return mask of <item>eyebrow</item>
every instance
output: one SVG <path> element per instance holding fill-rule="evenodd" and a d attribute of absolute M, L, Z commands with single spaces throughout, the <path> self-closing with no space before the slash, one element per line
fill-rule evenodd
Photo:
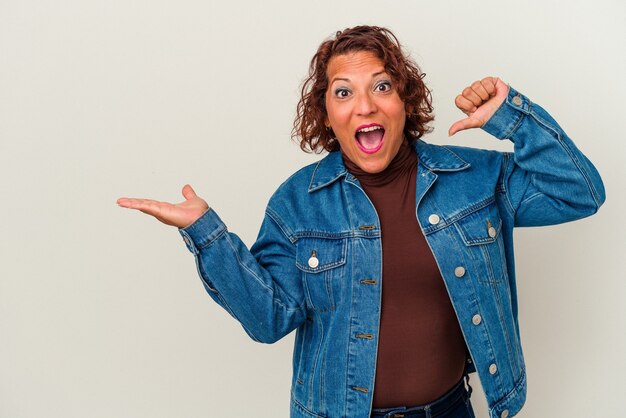
<path fill-rule="evenodd" d="M 330 82 L 330 86 L 331 85 L 337 81 L 341 81 L 350 82 L 350 79 L 348 78 L 336 77 Z M 372 74 L 372 78 L 374 78 L 386 72 L 385 70 L 382 70 L 378 72 Z"/>

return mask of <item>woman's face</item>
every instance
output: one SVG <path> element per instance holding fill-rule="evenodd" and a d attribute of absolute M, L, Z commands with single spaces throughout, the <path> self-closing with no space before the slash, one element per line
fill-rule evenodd
<path fill-rule="evenodd" d="M 383 171 L 395 157 L 402 143 L 405 120 L 405 107 L 390 76 L 385 71 L 383 62 L 371 52 L 361 51 L 333 57 L 328 64 L 327 75 L 329 82 L 325 98 L 327 113 L 327 122 L 333 130 L 343 152 L 350 160 L 367 173 L 376 173 Z"/>

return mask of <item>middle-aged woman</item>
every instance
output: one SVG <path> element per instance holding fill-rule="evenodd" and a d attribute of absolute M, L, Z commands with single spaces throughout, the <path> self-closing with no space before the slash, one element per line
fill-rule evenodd
<path fill-rule="evenodd" d="M 468 373 L 478 372 L 492 418 L 512 417 L 522 408 L 526 393 L 526 377 L 517 318 L 517 303 L 512 227 L 562 223 L 594 214 L 605 199 L 599 173 L 546 111 L 496 77 L 488 77 L 470 84 L 456 99 L 456 106 L 468 116 L 452 125 L 448 134 L 479 127 L 497 138 L 513 141 L 513 154 L 453 146 L 430 145 L 421 140 L 433 118 L 430 95 L 419 69 L 402 51 L 396 37 L 387 29 L 362 25 L 339 32 L 335 37 L 322 43 L 311 62 L 310 73 L 303 87 L 295 127 L 303 149 L 330 152 L 323 160 L 299 170 L 281 185 L 269 201 L 257 241 L 249 251 L 188 184 L 183 189 L 184 203 L 174 204 L 144 199 L 120 198 L 117 204 L 145 212 L 179 229 L 195 259 L 207 293 L 243 325 L 246 332 L 256 341 L 272 343 L 296 329 L 293 365 L 291 417 L 473 417 Z"/>

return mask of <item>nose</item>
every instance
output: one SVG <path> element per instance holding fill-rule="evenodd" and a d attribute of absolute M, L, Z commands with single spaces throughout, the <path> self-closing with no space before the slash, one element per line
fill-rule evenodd
<path fill-rule="evenodd" d="M 366 116 L 376 112 L 377 108 L 374 98 L 368 93 L 364 93 L 358 96 L 356 110 L 358 115 Z"/>

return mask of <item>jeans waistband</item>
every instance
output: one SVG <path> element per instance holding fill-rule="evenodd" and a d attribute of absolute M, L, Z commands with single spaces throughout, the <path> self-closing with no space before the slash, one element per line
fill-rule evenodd
<path fill-rule="evenodd" d="M 370 417 L 383 418 L 425 418 L 436 417 L 443 414 L 447 411 L 456 406 L 461 402 L 465 402 L 472 392 L 465 389 L 464 381 L 466 377 L 463 377 L 460 381 L 441 397 L 430 403 L 413 407 L 409 407 L 401 406 L 390 408 L 373 409 Z"/>

